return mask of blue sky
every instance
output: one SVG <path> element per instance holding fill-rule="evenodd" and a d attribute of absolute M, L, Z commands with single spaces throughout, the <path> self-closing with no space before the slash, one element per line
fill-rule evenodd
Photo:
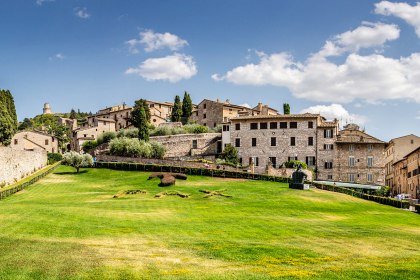
<path fill-rule="evenodd" d="M 72 108 L 95 112 L 101 108 L 125 102 L 131 106 L 136 99 L 143 98 L 160 101 L 172 101 L 175 95 L 188 91 L 196 104 L 203 99 L 230 99 L 231 103 L 255 105 L 260 101 L 280 110 L 284 102 L 291 103 L 292 113 L 320 112 L 329 118 L 336 117 L 344 124 L 351 121 L 359 123 L 368 133 L 385 140 L 411 133 L 420 135 L 420 8 L 415 1 L 401 2 L 358 0 L 332 0 L 232 1 L 192 1 L 40 0 L 0 0 L 0 88 L 11 90 L 15 98 L 19 119 L 34 116 L 42 112 L 43 102 L 49 102 L 55 112 L 69 112 Z"/>

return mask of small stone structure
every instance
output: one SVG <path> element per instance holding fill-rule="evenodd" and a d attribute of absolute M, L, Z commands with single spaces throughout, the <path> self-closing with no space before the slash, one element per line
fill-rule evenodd
<path fill-rule="evenodd" d="M 47 165 L 47 152 L 43 151 L 34 151 L 16 150 L 9 147 L 0 147 L 0 185 L 9 185 L 14 183 L 28 176 Z"/>

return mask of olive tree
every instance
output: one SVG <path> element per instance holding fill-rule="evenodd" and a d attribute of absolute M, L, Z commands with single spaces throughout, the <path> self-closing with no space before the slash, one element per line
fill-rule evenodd
<path fill-rule="evenodd" d="M 88 167 L 93 166 L 93 159 L 91 155 L 89 154 L 80 154 L 76 152 L 72 151 L 65 153 L 63 156 L 62 164 L 70 166 L 76 168 L 77 173 L 79 173 L 80 168 L 83 167 Z"/>

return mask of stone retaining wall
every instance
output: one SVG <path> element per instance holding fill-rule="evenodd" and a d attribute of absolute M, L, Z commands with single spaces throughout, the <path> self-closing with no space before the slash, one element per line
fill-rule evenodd
<path fill-rule="evenodd" d="M 279 169 L 272 168 L 268 168 L 266 174 L 272 176 L 277 176 L 282 177 L 291 178 L 292 174 L 296 169 L 292 168 L 277 168 Z M 306 180 L 309 181 L 313 181 L 313 179 L 312 172 L 306 169 L 307 170 L 302 169 L 302 170 L 307 176 Z"/>
<path fill-rule="evenodd" d="M 28 176 L 47 165 L 47 152 L 43 151 L 35 151 L 15 150 L 9 147 L 0 147 L 0 186 L 12 184 Z"/>

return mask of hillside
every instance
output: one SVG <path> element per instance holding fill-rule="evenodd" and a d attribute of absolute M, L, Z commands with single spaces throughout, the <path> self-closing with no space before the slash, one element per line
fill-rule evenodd
<path fill-rule="evenodd" d="M 53 173 L 27 189 L 0 202 L 0 279 L 73 279 L 78 278 L 101 279 L 276 279 L 280 278 L 319 279 L 415 279 L 420 273 L 420 215 L 340 194 L 315 190 L 305 191 L 291 190 L 284 184 L 268 182 L 190 176 L 186 182 L 178 180 L 176 186 L 165 188 L 158 187 L 159 179 L 147 180 L 149 173 L 94 169 L 75 175 L 74 169 L 62 166 Z M 154 197 L 158 192 L 174 190 L 191 196 L 187 199 L 176 196 Z M 207 198 L 198 190 L 221 190 L 230 197 L 214 196 Z M 142 190 L 147 193 L 123 194 L 126 190 Z"/>

